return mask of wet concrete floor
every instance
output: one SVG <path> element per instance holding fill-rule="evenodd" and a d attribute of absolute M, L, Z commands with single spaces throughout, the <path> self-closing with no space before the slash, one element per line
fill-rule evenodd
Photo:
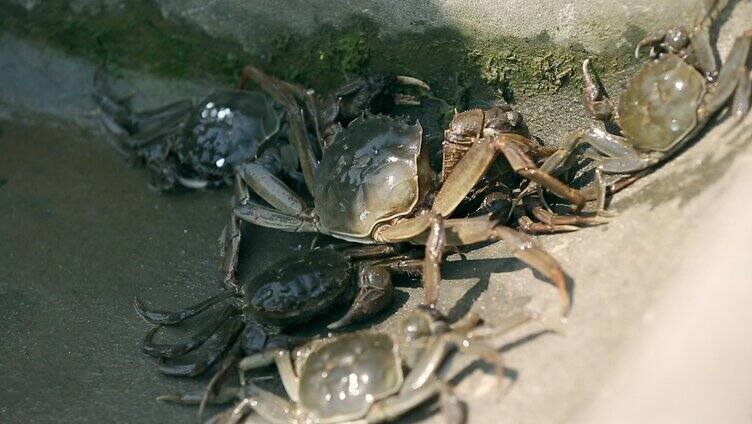
<path fill-rule="evenodd" d="M 148 176 L 144 169 L 128 166 L 100 134 L 61 123 L 24 123 L 0 120 L 0 338 L 0 374 L 3 378 L 0 394 L 0 416 L 3 422 L 194 422 L 196 408 L 161 404 L 154 399 L 161 394 L 201 389 L 209 378 L 183 379 L 158 375 L 153 361 L 141 352 L 141 340 L 150 326 L 137 316 L 132 306 L 135 295 L 152 305 L 168 310 L 192 304 L 218 291 L 217 237 L 225 222 L 230 196 L 229 190 L 161 194 L 147 188 Z M 477 297 L 489 289 L 489 275 L 525 268 L 517 260 L 497 256 L 444 265 L 444 277 L 448 282 L 442 293 L 442 307 L 451 319 L 459 319 L 470 310 Z M 248 279 L 275 261 L 309 245 L 313 237 L 245 226 L 239 269 L 240 279 Z M 420 281 L 398 280 L 400 286 L 390 309 L 361 326 L 394 327 L 401 313 L 410 310 L 421 301 Z M 497 313 L 521 289 L 497 285 L 491 291 L 493 304 L 497 295 L 507 301 L 490 308 Z M 324 333 L 324 324 L 335 317 L 330 316 L 296 330 L 298 334 Z M 171 329 L 169 340 L 178 340 L 189 332 Z M 550 285 L 541 282 L 539 292 L 553 291 Z M 409 420 L 427 416 L 423 410 Z"/>
<path fill-rule="evenodd" d="M 197 192 L 163 195 L 148 189 L 146 171 L 128 166 L 102 138 L 65 126 L 0 122 L 0 335 L 0 422 L 193 422 L 194 409 L 163 405 L 154 400 L 159 394 L 201 387 L 202 381 L 159 377 L 151 360 L 140 352 L 140 342 L 148 326 L 136 314 L 131 306 L 136 295 L 152 304 L 168 308 L 189 304 L 217 292 L 216 239 L 225 221 L 229 191 Z M 245 276 L 303 239 L 297 235 L 275 234 L 272 245 L 246 252 L 242 261 Z M 248 235 L 247 246 L 264 237 L 266 231 L 258 229 Z"/>

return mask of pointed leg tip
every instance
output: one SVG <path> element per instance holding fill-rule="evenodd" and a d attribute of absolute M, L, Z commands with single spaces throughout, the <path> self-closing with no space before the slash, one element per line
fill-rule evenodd
<path fill-rule="evenodd" d="M 136 296 L 134 296 L 133 301 L 133 306 L 138 315 L 142 317 L 142 318 L 146 320 L 145 315 L 146 308 L 145 307 L 142 301 Z"/>
<path fill-rule="evenodd" d="M 344 318 L 329 324 L 325 327 L 329 330 L 338 330 L 343 327 L 347 325 L 345 322 Z"/>
<path fill-rule="evenodd" d="M 160 402 L 171 403 L 179 403 L 181 398 L 181 394 L 165 394 L 156 397 L 156 400 Z"/>
<path fill-rule="evenodd" d="M 609 222 L 615 218 L 618 217 L 618 213 L 606 210 L 601 210 L 596 213 L 596 217 L 607 220 L 604 222 Z"/>
<path fill-rule="evenodd" d="M 398 75 L 396 78 L 399 83 L 403 85 L 415 86 L 427 91 L 431 91 L 431 87 L 428 84 L 421 80 L 410 76 Z"/>

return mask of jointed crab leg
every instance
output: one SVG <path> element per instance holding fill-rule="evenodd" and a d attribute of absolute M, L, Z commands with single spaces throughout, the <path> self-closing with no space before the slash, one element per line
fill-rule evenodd
<path fill-rule="evenodd" d="M 524 262 L 529 266 L 542 274 L 554 284 L 559 292 L 563 315 L 567 315 L 569 308 L 569 296 L 566 285 L 564 274 L 559 263 L 544 250 L 540 248 L 530 236 L 526 234 L 502 225 L 498 225 L 493 221 L 485 217 L 467 219 L 445 220 L 446 234 L 446 245 L 461 245 L 478 243 L 484 241 L 492 241 L 501 240 L 513 249 L 513 255 Z M 426 305 L 435 305 L 437 298 L 426 297 Z M 426 293 L 431 293 L 434 297 L 438 292 L 438 288 L 425 288 Z M 430 280 L 429 285 L 434 283 Z"/>
<path fill-rule="evenodd" d="M 169 133 L 179 126 L 186 119 L 193 103 L 187 99 L 175 101 L 166 105 L 151 110 L 140 112 L 133 112 L 129 105 L 130 95 L 120 97 L 115 94 L 105 73 L 104 66 L 100 66 L 95 73 L 94 80 L 94 92 L 92 96 L 95 102 L 103 112 L 100 117 L 106 129 L 117 141 L 116 147 L 125 153 L 130 153 L 135 149 L 142 147 Z"/>
<path fill-rule="evenodd" d="M 245 203 L 239 204 L 235 207 L 234 212 L 235 216 L 245 221 L 266 227 L 269 227 L 291 232 L 318 232 L 319 230 L 311 220 L 292 215 L 285 214 L 276 210 L 257 203 L 252 201 L 248 201 Z"/>
<path fill-rule="evenodd" d="M 702 122 L 708 119 L 724 106 L 733 95 L 732 109 L 737 120 L 741 120 L 749 109 L 750 99 L 750 70 L 747 66 L 752 49 L 752 29 L 748 29 L 739 37 L 735 41 L 719 75 L 717 85 L 709 93 L 703 106 L 698 113 L 698 120 Z"/>
<path fill-rule="evenodd" d="M 441 278 L 440 265 L 443 259 L 446 242 L 446 237 L 444 219 L 438 214 L 434 213 L 430 217 L 428 232 L 425 244 L 425 252 L 423 278 L 423 284 L 425 304 L 433 308 L 438 300 L 438 291 Z"/>
<path fill-rule="evenodd" d="M 134 306 L 138 315 L 151 324 L 160 325 L 173 325 L 191 317 L 224 300 L 238 295 L 231 291 L 224 291 L 203 301 L 179 311 L 172 312 L 147 309 L 137 297 L 134 301 Z"/>
<path fill-rule="evenodd" d="M 377 234 L 385 241 L 409 241 L 413 243 L 426 245 L 426 255 L 424 261 L 424 270 L 429 270 L 424 276 L 425 305 L 432 306 L 436 304 L 438 293 L 438 285 L 441 279 L 438 266 L 445 246 L 453 246 L 468 245 L 488 241 L 502 240 L 512 248 L 514 256 L 538 271 L 551 281 L 558 289 L 561 301 L 563 314 L 567 314 L 569 307 L 569 297 L 563 271 L 557 261 L 537 245 L 529 235 L 499 224 L 486 216 L 471 218 L 444 220 L 437 215 L 428 214 L 406 220 L 384 229 Z M 445 229 L 441 231 L 442 224 Z"/>
<path fill-rule="evenodd" d="M 165 394 L 157 397 L 158 401 L 180 404 L 181 405 L 200 405 L 203 400 L 205 394 L 205 390 L 191 391 L 193 392 Z M 236 401 L 240 387 L 227 387 L 223 386 L 215 393 L 210 396 L 207 400 L 207 405 L 221 405 Z"/>
<path fill-rule="evenodd" d="M 446 180 L 442 188 L 436 196 L 432 210 L 445 217 L 451 214 L 488 168 L 499 153 L 504 155 L 514 170 L 521 176 L 542 185 L 557 195 L 566 199 L 580 208 L 585 204 L 586 200 L 578 191 L 567 186 L 546 172 L 542 172 L 524 152 L 520 145 L 525 145 L 525 137 L 510 133 L 505 133 L 492 137 L 488 137 L 479 141 L 470 148 Z"/>
<path fill-rule="evenodd" d="M 200 330 L 197 334 L 190 338 L 187 342 L 175 344 L 158 344 L 151 341 L 161 326 L 157 326 L 148 332 L 144 340 L 143 350 L 147 355 L 160 358 L 170 358 L 183 355 L 195 349 L 205 343 L 207 339 L 217 332 L 230 317 L 237 314 L 237 310 L 234 306 L 228 305 Z"/>
<path fill-rule="evenodd" d="M 294 92 L 290 85 L 266 74 L 256 67 L 249 65 L 242 70 L 240 88 L 244 86 L 246 80 L 252 80 L 284 107 L 287 115 L 292 134 L 291 140 L 298 154 L 305 181 L 309 191 L 313 193 L 315 168 L 319 165 L 308 135 L 305 123 L 305 116 L 302 109 L 293 96 Z"/>
<path fill-rule="evenodd" d="M 166 375 L 185 377 L 194 377 L 202 373 L 220 360 L 231 350 L 244 327 L 244 323 L 241 316 L 235 314 L 222 324 L 221 329 L 217 332 L 206 342 L 205 355 L 204 359 L 194 362 L 174 364 L 165 362 L 162 358 L 158 367 L 159 372 Z"/>
<path fill-rule="evenodd" d="M 293 191 L 263 166 L 256 163 L 247 163 L 237 167 L 237 172 L 254 192 L 279 211 L 283 213 L 295 216 L 302 216 L 308 208 L 303 200 Z"/>
<path fill-rule="evenodd" d="M 546 234 L 579 230 L 584 226 L 589 226 L 600 225 L 609 221 L 599 216 L 588 217 L 577 215 L 558 215 L 548 210 L 543 204 L 538 194 L 530 194 L 523 197 L 523 206 L 540 222 L 533 222 L 531 219 L 524 215 L 518 217 L 519 228 L 530 234 Z"/>

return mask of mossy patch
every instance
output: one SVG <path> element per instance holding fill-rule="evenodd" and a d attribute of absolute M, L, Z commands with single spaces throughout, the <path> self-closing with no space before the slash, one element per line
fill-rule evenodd
<path fill-rule="evenodd" d="M 279 35 L 270 42 L 266 50 L 258 54 L 250 54 L 237 42 L 210 36 L 197 27 L 172 18 L 166 20 L 149 0 L 131 0 L 122 7 L 105 8 L 95 13 L 75 12 L 65 0 L 47 0 L 30 11 L 6 0 L 0 0 L 0 20 L 5 30 L 27 39 L 34 40 L 99 63 L 107 61 L 110 66 L 141 70 L 176 78 L 203 78 L 234 82 L 243 63 L 253 63 L 279 77 L 325 92 L 332 90 L 350 76 L 383 71 L 415 76 L 430 83 L 434 89 L 433 95 L 439 102 L 443 121 L 456 108 L 465 108 L 468 99 L 493 99 L 501 96 L 512 102 L 518 97 L 530 97 L 542 92 L 549 93 L 570 89 L 579 90 L 580 65 L 585 57 L 592 57 L 603 79 L 608 79 L 610 73 L 623 70 L 629 63 L 620 57 L 629 57 L 619 52 L 607 57 L 598 56 L 576 45 L 564 46 L 555 43 L 545 34 L 529 39 L 506 37 L 484 41 L 474 40 L 455 28 L 430 28 L 421 33 L 413 32 L 383 36 L 377 24 L 365 18 L 356 17 L 338 28 L 323 26 L 314 33 L 304 36 L 292 32 Z"/>

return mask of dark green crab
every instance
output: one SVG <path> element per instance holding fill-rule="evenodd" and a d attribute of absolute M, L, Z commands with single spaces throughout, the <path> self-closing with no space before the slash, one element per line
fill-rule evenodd
<path fill-rule="evenodd" d="M 228 289 L 219 294 L 186 309 L 176 312 L 150 310 L 136 299 L 135 306 L 138 315 L 156 326 L 146 334 L 144 345 L 144 352 L 163 361 L 158 368 L 162 373 L 173 375 L 193 376 L 201 373 L 226 354 L 239 338 L 243 351 L 249 354 L 273 347 L 287 347 L 293 339 L 281 331 L 321 315 L 340 305 L 348 305 L 348 311 L 336 322 L 329 324 L 328 328 L 335 329 L 361 321 L 377 313 L 389 304 L 393 294 L 391 274 L 419 275 L 422 269 L 422 261 L 409 252 L 402 252 L 399 246 L 378 245 L 374 246 L 351 246 L 340 249 L 320 248 L 290 256 L 271 266 L 255 278 L 235 289 Z M 223 300 L 227 304 L 185 343 L 168 345 L 155 343 L 153 339 L 160 327 L 173 325 L 202 312 Z M 187 363 L 163 362 L 181 357 L 209 342 L 207 358 Z"/>
<path fill-rule="evenodd" d="M 212 93 L 197 103 L 184 99 L 147 111 L 132 111 L 127 97 L 117 97 L 102 66 L 95 74 L 94 99 L 102 112 L 100 116 L 104 126 L 117 148 L 126 155 L 144 163 L 152 172 L 152 187 L 161 190 L 168 190 L 179 186 L 196 189 L 217 187 L 231 182 L 237 165 L 253 160 L 262 164 L 275 174 L 280 175 L 285 167 L 293 174 L 298 162 L 291 150 L 284 157 L 278 145 L 268 149 L 270 142 L 280 134 L 283 114 L 270 98 L 263 93 L 238 90 L 220 90 Z"/>

